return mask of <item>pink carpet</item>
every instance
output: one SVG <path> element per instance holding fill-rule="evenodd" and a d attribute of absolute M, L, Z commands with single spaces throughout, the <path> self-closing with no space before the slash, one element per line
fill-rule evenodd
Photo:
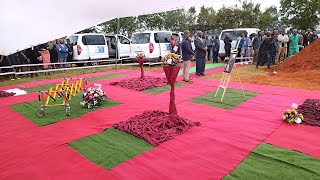
<path fill-rule="evenodd" d="M 6 98 L 0 101 L 0 139 L 0 179 L 140 179 L 220 179 L 230 172 L 261 142 L 267 142 L 278 146 L 297 150 L 310 155 L 320 158 L 319 128 L 299 125 L 291 126 L 282 123 L 280 114 L 294 103 L 302 103 L 305 99 L 320 97 L 320 92 L 259 85 L 243 84 L 246 90 L 261 93 L 256 97 L 251 99 L 229 111 L 228 110 L 187 102 L 191 98 L 205 94 L 216 89 L 219 81 L 211 81 L 200 78 L 194 78 L 195 82 L 190 85 L 181 87 L 176 90 L 176 103 L 179 116 L 195 121 L 201 122 L 201 127 L 191 128 L 187 132 L 148 151 L 107 171 L 91 162 L 64 144 L 83 137 L 98 133 L 118 122 L 123 121 L 146 110 L 167 110 L 169 101 L 169 91 L 155 95 L 151 95 L 118 87 L 107 85 L 108 79 L 103 87 L 108 96 L 113 100 L 121 102 L 121 105 L 88 113 L 82 117 L 63 121 L 47 126 L 39 127 L 12 110 L 8 106 L 18 103 L 36 100 L 35 94 Z M 51 83 L 58 80 L 52 80 L 23 84 L 27 87 Z M 146 72 L 146 75 L 165 77 L 162 73 Z M 240 89 L 239 83 L 230 82 L 230 87 Z M 127 75 L 136 76 L 139 72 L 126 71 Z M 88 76 L 96 76 L 96 73 Z"/>

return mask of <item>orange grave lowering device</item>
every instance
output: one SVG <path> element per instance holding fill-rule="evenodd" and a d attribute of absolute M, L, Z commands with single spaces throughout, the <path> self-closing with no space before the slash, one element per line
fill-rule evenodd
<path fill-rule="evenodd" d="M 84 79 L 85 78 L 65 78 L 65 79 L 61 84 L 57 84 L 55 88 L 50 88 L 49 91 L 39 91 L 38 97 L 41 102 L 41 105 L 40 110 L 36 111 L 38 116 L 42 116 L 44 115 L 44 111 L 46 107 L 55 106 L 64 106 L 65 108 L 66 114 L 68 117 L 71 113 L 71 108 L 68 102 L 78 93 L 82 90 L 84 90 L 87 83 Z M 57 102 L 59 98 L 63 98 L 62 103 L 54 104 L 48 104 L 52 101 L 53 102 Z"/>

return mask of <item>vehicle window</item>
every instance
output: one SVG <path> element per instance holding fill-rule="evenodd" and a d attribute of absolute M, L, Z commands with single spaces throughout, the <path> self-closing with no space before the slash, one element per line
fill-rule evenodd
<path fill-rule="evenodd" d="M 179 42 L 180 42 L 180 38 L 179 34 L 173 34 L 175 33 L 172 34 L 176 41 Z"/>
<path fill-rule="evenodd" d="M 68 38 L 66 38 L 70 40 L 70 44 L 73 46 L 76 46 L 77 45 L 78 37 L 79 36 L 72 36 Z"/>
<path fill-rule="evenodd" d="M 230 37 L 231 40 L 237 40 L 238 36 L 239 38 L 241 34 L 247 31 L 243 30 L 240 30 L 238 31 L 226 31 L 222 32 L 221 39 L 222 41 L 225 37 L 225 34 L 228 33 Z"/>
<path fill-rule="evenodd" d="M 112 49 L 116 49 L 116 38 L 113 36 L 105 36 L 106 40 L 109 41 Z"/>
<path fill-rule="evenodd" d="M 132 44 L 145 44 L 150 42 L 150 35 L 152 34 L 148 33 L 135 33 L 137 34 L 133 34 L 132 39 Z"/>
<path fill-rule="evenodd" d="M 119 40 L 121 44 L 130 44 L 130 41 L 128 39 L 123 36 L 119 36 Z"/>
<path fill-rule="evenodd" d="M 154 39 L 156 43 L 170 43 L 170 41 L 171 33 L 165 32 L 157 32 L 159 33 L 155 33 L 154 37 L 155 35 Z"/>
<path fill-rule="evenodd" d="M 85 45 L 104 45 L 106 44 L 105 39 L 103 35 L 86 35 L 82 37 L 82 43 Z"/>

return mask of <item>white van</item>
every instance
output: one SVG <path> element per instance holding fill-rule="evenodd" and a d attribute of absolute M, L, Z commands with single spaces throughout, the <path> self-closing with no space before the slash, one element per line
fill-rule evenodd
<path fill-rule="evenodd" d="M 121 58 L 125 58 L 130 57 L 131 51 L 131 44 L 130 39 L 129 39 L 126 37 L 121 35 L 111 34 L 106 34 L 105 37 L 107 42 L 109 53 L 109 57 L 112 58 L 116 58 L 116 48 L 118 45 L 118 57 Z M 118 37 L 118 43 L 117 40 L 117 35 Z"/>
<path fill-rule="evenodd" d="M 132 35 L 131 44 L 131 54 L 130 58 L 136 58 L 137 53 L 140 52 L 144 52 L 147 61 L 150 61 L 157 62 L 161 60 L 161 57 L 165 55 L 171 51 L 170 42 L 170 38 L 172 34 L 170 31 L 145 31 L 143 32 L 137 32 Z"/>
<path fill-rule="evenodd" d="M 232 41 L 231 46 L 231 51 L 235 51 L 237 46 L 239 46 L 236 44 L 240 42 L 237 42 L 238 39 L 242 33 L 247 32 L 248 34 L 248 36 L 254 33 L 257 34 L 260 30 L 261 29 L 253 28 L 239 28 L 237 29 L 227 29 L 222 31 L 219 38 L 220 42 L 219 57 L 224 60 L 225 56 L 224 42 L 225 34 L 227 34 L 228 33 Z"/>
<path fill-rule="evenodd" d="M 69 39 L 73 47 L 73 59 L 74 61 L 87 60 L 96 60 L 105 59 L 109 58 L 108 48 L 104 34 L 88 33 L 84 33 L 86 34 L 74 34 L 67 38 L 68 39 Z M 97 65 L 100 63 L 94 62 L 88 64 L 92 65 Z M 84 65 L 78 63 L 77 65 L 79 66 Z"/>

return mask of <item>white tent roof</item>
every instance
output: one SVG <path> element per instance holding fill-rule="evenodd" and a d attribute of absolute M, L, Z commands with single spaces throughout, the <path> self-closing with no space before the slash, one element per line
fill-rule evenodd
<path fill-rule="evenodd" d="M 160 12 L 203 4 L 211 0 L 124 0 L 56 0 L 52 1 L 34 0 L 2 0 L 0 8 L 0 54 L 8 55 L 17 51 L 18 50 L 22 50 L 31 46 L 40 44 L 58 38 L 66 36 L 117 17 L 125 17 Z"/>

